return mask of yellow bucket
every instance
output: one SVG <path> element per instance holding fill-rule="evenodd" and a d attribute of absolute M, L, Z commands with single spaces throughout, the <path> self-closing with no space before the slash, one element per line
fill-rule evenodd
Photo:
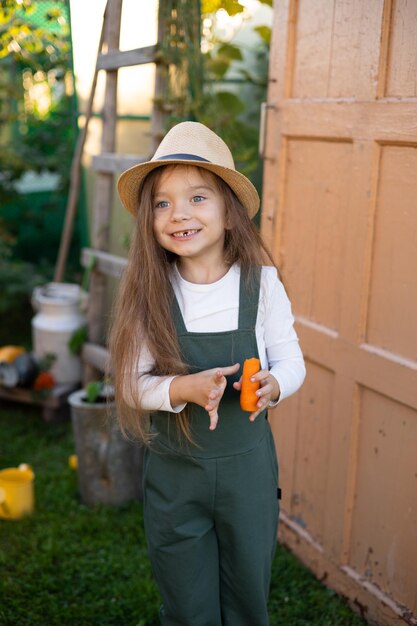
<path fill-rule="evenodd" d="M 34 506 L 34 473 L 31 467 L 25 464 L 21 464 L 18 468 L 7 468 L 0 471 L 0 518 L 9 519 L 18 519 L 33 512 Z"/>

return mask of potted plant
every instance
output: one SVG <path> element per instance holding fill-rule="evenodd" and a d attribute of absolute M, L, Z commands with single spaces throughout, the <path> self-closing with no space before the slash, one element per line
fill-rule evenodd
<path fill-rule="evenodd" d="M 116 420 L 113 387 L 100 381 L 94 381 L 87 384 L 84 389 L 73 392 L 68 399 L 71 409 L 71 416 L 77 460 L 78 483 L 82 502 L 88 505 L 104 504 L 119 505 L 142 498 L 142 468 L 143 450 L 142 446 L 126 439 L 121 433 Z"/>

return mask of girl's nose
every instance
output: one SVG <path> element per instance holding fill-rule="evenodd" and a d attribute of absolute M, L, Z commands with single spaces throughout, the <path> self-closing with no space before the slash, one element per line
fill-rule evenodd
<path fill-rule="evenodd" d="M 178 202 L 173 205 L 171 216 L 171 220 L 175 222 L 180 222 L 186 220 L 190 218 L 190 211 L 187 203 L 183 202 Z"/>

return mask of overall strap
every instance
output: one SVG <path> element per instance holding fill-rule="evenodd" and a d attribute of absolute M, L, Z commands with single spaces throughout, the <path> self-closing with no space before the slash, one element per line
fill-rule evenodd
<path fill-rule="evenodd" d="M 254 329 L 256 325 L 259 299 L 261 276 L 261 267 L 256 267 L 247 272 L 241 271 L 240 279 L 239 300 L 239 318 L 238 329 Z"/>
<path fill-rule="evenodd" d="M 187 334 L 187 330 L 183 318 L 176 296 L 171 285 L 171 311 L 173 318 L 175 328 L 178 335 L 182 335 Z"/>

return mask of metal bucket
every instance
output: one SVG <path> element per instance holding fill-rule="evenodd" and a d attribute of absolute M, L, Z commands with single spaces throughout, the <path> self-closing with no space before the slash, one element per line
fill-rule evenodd
<path fill-rule="evenodd" d="M 0 518 L 15 520 L 20 518 L 33 512 L 34 506 L 34 488 L 33 484 L 34 478 L 34 472 L 27 464 L 22 464 L 17 468 L 7 468 L 0 471 Z"/>
<path fill-rule="evenodd" d="M 85 314 L 88 296 L 78 285 L 66 283 L 50 283 L 44 286 L 35 288 L 32 295 L 32 306 L 37 312 L 32 321 L 32 332 L 33 350 L 37 359 L 41 360 L 50 355 L 54 355 L 54 360 L 51 372 L 57 384 L 76 384 L 80 382 L 82 377 L 82 367 L 80 357 L 70 351 L 69 343 L 75 332 L 85 326 L 87 322 Z"/>
<path fill-rule="evenodd" d="M 114 402 L 108 401 L 91 403 L 86 401 L 86 394 L 83 389 L 72 393 L 68 399 L 70 405 L 77 460 L 78 483 L 82 502 L 88 505 L 105 504 L 118 506 L 133 500 L 142 500 L 142 477 L 143 447 L 124 438 L 116 424 Z M 104 394 L 112 392 L 111 387 L 104 390 Z"/>

